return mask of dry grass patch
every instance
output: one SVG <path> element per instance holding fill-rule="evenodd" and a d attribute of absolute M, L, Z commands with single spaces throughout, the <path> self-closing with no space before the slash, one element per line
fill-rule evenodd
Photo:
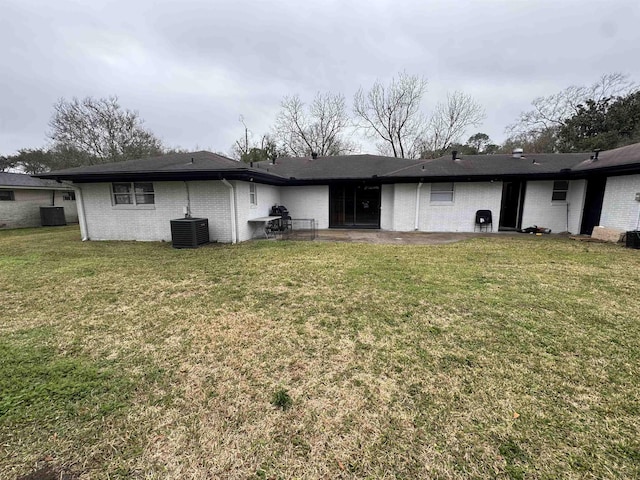
<path fill-rule="evenodd" d="M 234 246 L 211 245 L 194 251 L 172 250 L 168 244 L 113 242 L 81 243 L 74 228 L 0 232 L 0 283 L 3 320 L 0 326 L 0 373 L 7 379 L 0 394 L 0 477 L 29 473 L 45 457 L 51 468 L 74 472 L 82 478 L 592 478 L 630 478 L 640 475 L 638 355 L 640 274 L 638 252 L 608 245 L 582 244 L 556 238 L 491 238 L 438 246 L 397 246 L 263 241 Z"/>

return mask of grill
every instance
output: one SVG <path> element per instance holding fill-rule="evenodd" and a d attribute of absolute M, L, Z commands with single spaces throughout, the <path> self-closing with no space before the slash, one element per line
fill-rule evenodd
<path fill-rule="evenodd" d="M 273 216 L 280 216 L 281 218 L 270 223 L 270 230 L 273 232 L 284 232 L 290 230 L 292 226 L 292 220 L 288 210 L 285 206 L 281 205 L 275 205 L 271 208 L 270 215 Z"/>

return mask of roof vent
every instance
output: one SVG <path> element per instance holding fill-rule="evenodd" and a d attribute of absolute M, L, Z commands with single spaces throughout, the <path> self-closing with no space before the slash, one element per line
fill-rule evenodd
<path fill-rule="evenodd" d="M 453 150 L 452 153 L 452 160 L 454 161 L 458 159 L 457 156 L 458 152 L 457 150 Z"/>
<path fill-rule="evenodd" d="M 599 152 L 602 150 L 600 149 L 594 149 L 593 152 L 594 152 L 594 156 L 592 157 L 593 161 L 597 161 L 598 160 Z"/>
<path fill-rule="evenodd" d="M 311 153 L 312 159 L 317 159 L 318 155 L 317 152 L 313 152 Z"/>
<path fill-rule="evenodd" d="M 515 148 L 512 150 L 512 154 L 513 158 L 521 158 L 523 154 L 523 149 L 521 148 Z"/>

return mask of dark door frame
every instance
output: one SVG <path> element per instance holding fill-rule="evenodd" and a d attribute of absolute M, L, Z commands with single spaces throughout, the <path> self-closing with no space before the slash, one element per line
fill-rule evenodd
<path fill-rule="evenodd" d="M 594 176 L 587 178 L 586 183 L 584 202 L 580 230 L 580 234 L 591 235 L 594 227 L 599 225 L 607 179 L 607 177 L 601 176 Z"/>
<path fill-rule="evenodd" d="M 522 219 L 524 208 L 524 204 L 526 192 L 526 180 L 515 180 L 513 181 L 503 181 L 503 190 L 501 202 L 499 225 L 499 230 L 518 230 L 522 229 Z M 506 191 L 508 182 L 509 183 L 518 185 L 517 193 L 511 193 L 511 198 L 507 198 L 508 191 Z M 509 225 L 505 225 L 505 221 L 510 219 L 506 219 L 505 213 L 507 209 L 511 209 L 511 216 L 515 213 L 515 222 L 509 221 Z"/>
<path fill-rule="evenodd" d="M 382 187 L 380 183 L 362 182 L 347 182 L 329 185 L 329 228 L 379 229 L 381 220 L 381 197 Z M 363 200 L 357 198 L 359 187 L 363 188 L 368 187 L 377 187 L 377 196 L 373 200 L 372 211 L 375 211 L 375 222 L 358 222 L 357 211 L 358 202 Z M 348 204 L 353 211 L 349 213 L 354 220 L 350 222 L 346 221 L 347 216 L 344 211 Z M 344 212 L 336 212 L 335 210 L 340 208 L 341 205 Z M 344 198 L 337 198 L 340 194 Z"/>

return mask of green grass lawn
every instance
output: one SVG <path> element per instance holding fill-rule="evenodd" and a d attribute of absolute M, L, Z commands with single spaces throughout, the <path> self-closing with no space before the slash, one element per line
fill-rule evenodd
<path fill-rule="evenodd" d="M 81 242 L 76 227 L 0 231 L 0 478 L 16 478 L 43 466 L 87 478 L 240 478 L 244 479 L 391 478 L 639 478 L 640 470 L 640 251 L 555 238 L 497 236 L 438 246 L 412 246 L 260 241 L 237 245 L 211 245 L 195 250 L 175 250 L 167 243 Z"/>

